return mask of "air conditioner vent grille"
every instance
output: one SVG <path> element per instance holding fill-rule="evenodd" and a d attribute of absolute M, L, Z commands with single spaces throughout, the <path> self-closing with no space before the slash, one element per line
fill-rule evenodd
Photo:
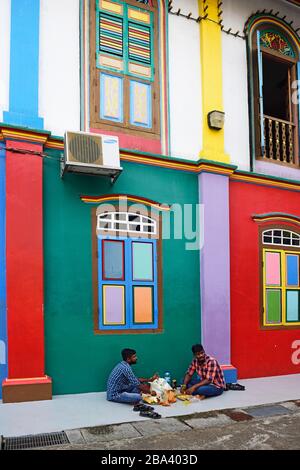
<path fill-rule="evenodd" d="M 113 184 L 122 172 L 120 164 L 119 140 L 117 136 L 105 135 L 95 133 L 65 131 L 65 147 L 64 158 L 61 159 L 60 172 L 62 179 L 66 173 L 79 173 L 87 175 L 98 175 L 110 177 Z"/>
<path fill-rule="evenodd" d="M 69 160 L 75 162 L 79 162 L 89 164 L 94 164 L 103 165 L 102 145 L 99 141 L 90 136 L 80 135 L 76 134 L 72 135 L 72 133 L 69 137 Z"/>

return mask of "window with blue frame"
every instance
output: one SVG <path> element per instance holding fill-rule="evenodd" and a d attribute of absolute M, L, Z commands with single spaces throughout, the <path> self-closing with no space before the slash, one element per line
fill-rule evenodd
<path fill-rule="evenodd" d="M 98 303 L 97 328 L 98 332 L 113 332 L 117 333 L 121 331 L 136 332 L 158 332 L 161 328 L 160 302 L 159 261 L 159 245 L 158 228 L 159 220 L 151 218 L 146 215 L 128 212 L 99 212 L 97 216 L 97 269 L 98 273 L 97 286 L 97 299 Z"/>

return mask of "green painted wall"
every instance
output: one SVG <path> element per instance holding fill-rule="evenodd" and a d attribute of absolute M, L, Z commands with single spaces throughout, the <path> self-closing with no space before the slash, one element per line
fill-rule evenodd
<path fill-rule="evenodd" d="M 185 251 L 185 240 L 163 240 L 163 277 L 164 333 L 158 334 L 123 335 L 94 335 L 93 330 L 93 312 L 91 220 L 91 206 L 80 201 L 80 195 L 98 195 L 110 193 L 126 193 L 152 199 L 163 203 L 196 204 L 198 200 L 198 188 L 197 175 L 172 170 L 156 168 L 131 163 L 123 164 L 124 171 L 113 187 L 107 178 L 68 174 L 62 181 L 59 175 L 59 163 L 54 159 L 45 159 L 44 166 L 44 252 L 46 373 L 53 378 L 53 394 L 62 394 L 101 391 L 105 390 L 107 377 L 115 364 L 121 360 L 120 351 L 125 347 L 136 348 L 138 355 L 138 362 L 133 371 L 139 376 L 149 376 L 156 372 L 162 374 L 167 370 L 171 371 L 172 376 L 179 378 L 183 375 L 191 359 L 191 345 L 199 341 L 201 336 L 200 311 L 199 251 Z M 59 155 L 53 151 L 52 156 Z"/>

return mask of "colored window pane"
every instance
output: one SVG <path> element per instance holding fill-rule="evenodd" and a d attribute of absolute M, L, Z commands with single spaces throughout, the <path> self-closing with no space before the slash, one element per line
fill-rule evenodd
<path fill-rule="evenodd" d="M 144 324 L 145 323 L 153 323 L 153 291 L 152 287 L 133 287 L 134 307 L 134 323 Z"/>
<path fill-rule="evenodd" d="M 123 122 L 123 79 L 109 74 L 101 73 L 100 88 L 101 103 L 100 112 L 100 118 L 119 122 Z"/>
<path fill-rule="evenodd" d="M 151 89 L 151 85 L 131 80 L 130 83 L 130 124 L 137 126 L 151 128 L 152 126 L 152 104 L 151 97 L 152 93 Z"/>
<path fill-rule="evenodd" d="M 299 284 L 299 256 L 297 255 L 292 255 L 288 254 L 290 255 L 286 255 L 287 276 L 287 285 L 290 286 L 298 286 Z"/>
<path fill-rule="evenodd" d="M 124 286 L 113 286 L 103 285 L 103 321 L 104 325 L 121 325 L 125 324 L 125 317 L 124 294 Z"/>
<path fill-rule="evenodd" d="M 291 57 L 295 57 L 295 53 L 291 45 L 284 36 L 279 33 L 279 32 L 268 30 L 261 33 L 260 38 L 260 42 L 261 46 L 271 49 L 283 55 Z"/>
<path fill-rule="evenodd" d="M 152 243 L 134 242 L 132 244 L 133 275 L 133 280 L 138 281 L 153 281 L 153 248 Z"/>
<path fill-rule="evenodd" d="M 280 285 L 281 283 L 281 276 L 280 257 L 280 253 L 267 252 L 266 255 L 266 284 L 269 285 Z"/>
<path fill-rule="evenodd" d="M 124 246 L 123 242 L 111 241 L 103 241 L 103 278 L 105 279 L 120 280 L 124 279 Z"/>
<path fill-rule="evenodd" d="M 281 323 L 282 319 L 281 310 L 281 291 L 279 290 L 271 289 L 267 289 L 266 294 L 266 311 L 267 323 L 269 324 L 273 324 Z"/>
<path fill-rule="evenodd" d="M 287 322 L 298 322 L 299 320 L 299 291 L 287 291 Z"/>

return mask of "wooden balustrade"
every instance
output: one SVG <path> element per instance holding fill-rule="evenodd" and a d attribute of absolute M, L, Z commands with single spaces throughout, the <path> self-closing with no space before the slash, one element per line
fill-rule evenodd
<path fill-rule="evenodd" d="M 286 164 L 295 164 L 295 155 L 294 136 L 296 127 L 294 123 L 286 121 L 269 116 L 264 115 L 264 141 L 265 141 L 263 158 L 270 160 L 272 160 Z"/>

